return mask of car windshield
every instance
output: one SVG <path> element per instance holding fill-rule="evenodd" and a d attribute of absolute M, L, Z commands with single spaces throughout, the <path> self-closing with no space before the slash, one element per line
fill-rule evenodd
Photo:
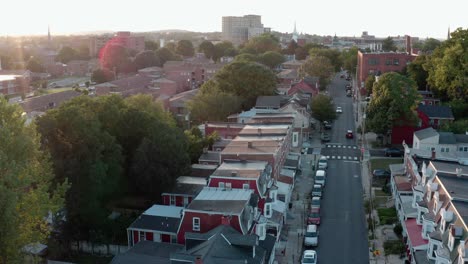
<path fill-rule="evenodd" d="M 324 176 L 316 176 L 316 180 L 324 180 Z"/>
<path fill-rule="evenodd" d="M 310 216 L 312 218 L 320 218 L 319 213 L 317 212 L 312 212 Z"/>
<path fill-rule="evenodd" d="M 318 199 L 313 199 L 312 201 L 312 205 L 320 205 L 320 200 Z"/>
<path fill-rule="evenodd" d="M 314 187 L 313 190 L 315 192 L 320 192 L 321 190 L 321 188 L 319 187 Z"/>
<path fill-rule="evenodd" d="M 303 260 L 303 263 L 314 263 L 315 261 L 315 256 L 311 255 L 306 255 Z"/>
<path fill-rule="evenodd" d="M 316 237 L 317 235 L 317 233 L 315 232 L 306 232 L 305 236 L 308 237 Z"/>

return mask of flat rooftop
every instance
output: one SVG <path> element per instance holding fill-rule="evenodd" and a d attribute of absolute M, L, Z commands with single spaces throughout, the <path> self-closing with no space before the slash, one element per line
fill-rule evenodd
<path fill-rule="evenodd" d="M 253 162 L 235 161 L 237 162 L 223 162 L 220 166 L 212 175 L 212 176 L 235 177 L 257 178 L 261 176 L 266 167 L 267 167 L 268 163 L 263 161 Z"/>

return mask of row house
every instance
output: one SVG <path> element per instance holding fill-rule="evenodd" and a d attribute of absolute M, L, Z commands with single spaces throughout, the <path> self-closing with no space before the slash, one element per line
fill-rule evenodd
<path fill-rule="evenodd" d="M 199 164 L 214 165 L 219 165 L 221 162 L 221 152 L 219 151 L 209 151 L 205 149 L 204 149 L 198 160 Z"/>
<path fill-rule="evenodd" d="M 405 144 L 405 164 L 391 166 L 392 176 L 391 180 L 392 192 L 403 229 L 403 233 L 407 247 L 407 257 L 411 263 L 434 263 L 438 264 L 453 263 L 467 263 L 467 244 L 468 230 L 467 226 L 468 216 L 468 166 L 457 163 L 436 161 L 436 157 L 431 160 L 420 157 Z"/>
<path fill-rule="evenodd" d="M 171 243 L 177 243 L 177 233 L 181 220 L 183 208 L 184 207 L 163 205 L 153 205 L 137 218 L 127 229 L 128 246 L 131 247 L 141 241 L 147 241 Z"/>
<path fill-rule="evenodd" d="M 425 105 L 440 105 L 440 99 L 436 98 L 433 93 L 432 91 L 426 90 L 420 90 L 417 92 L 421 95 L 421 99 L 420 104 Z"/>
<path fill-rule="evenodd" d="M 28 70 L 2 70 L 0 65 L 0 94 L 6 95 L 21 94 L 30 92 L 31 72 Z"/>
<path fill-rule="evenodd" d="M 204 135 L 210 135 L 215 132 L 218 134 L 221 139 L 234 139 L 238 134 L 244 127 L 246 125 L 237 123 L 210 122 L 206 122 L 204 125 Z"/>
<path fill-rule="evenodd" d="M 424 128 L 430 126 L 436 129 L 442 126 L 442 125 L 450 123 L 454 121 L 454 117 L 451 109 L 449 106 L 435 105 L 426 105 L 420 104 L 417 109 L 418 114 L 420 121 L 419 127 L 423 127 Z"/>
<path fill-rule="evenodd" d="M 168 103 L 169 107 L 169 111 L 175 115 L 178 120 L 183 122 L 187 122 L 189 128 L 190 126 L 190 118 L 189 111 L 187 107 L 187 102 L 191 100 L 195 97 L 199 90 L 195 89 L 196 90 L 192 90 L 175 94 L 170 98 Z"/>
<path fill-rule="evenodd" d="M 318 94 L 320 90 L 319 89 L 319 79 L 315 77 L 308 77 L 304 78 L 300 81 L 291 85 L 291 87 L 287 92 L 288 95 L 291 96 L 299 92 L 303 94 L 308 96 L 309 100 L 310 99 Z"/>
<path fill-rule="evenodd" d="M 169 61 L 164 64 L 163 68 L 165 73 L 166 78 L 170 79 L 176 82 L 178 88 L 178 92 L 181 92 L 193 89 L 197 89 L 205 82 L 213 77 L 224 65 L 220 63 L 216 64 L 212 62 L 183 61 Z"/>
<path fill-rule="evenodd" d="M 161 194 L 162 200 L 163 205 L 166 205 L 186 207 L 200 192 L 203 188 L 207 186 L 207 182 L 206 178 L 201 177 L 185 176 L 181 176 L 176 179 L 176 183 L 173 189 L 169 192 L 165 192 Z"/>
<path fill-rule="evenodd" d="M 187 232 L 198 233 L 205 233 L 221 225 L 229 225 L 242 234 L 248 234 L 258 216 L 257 206 L 258 204 L 258 196 L 254 194 L 253 190 L 249 189 L 231 189 L 223 188 L 205 187 L 183 211 L 181 222 L 177 234 L 177 241 L 181 244 L 185 244 L 185 235 Z"/>

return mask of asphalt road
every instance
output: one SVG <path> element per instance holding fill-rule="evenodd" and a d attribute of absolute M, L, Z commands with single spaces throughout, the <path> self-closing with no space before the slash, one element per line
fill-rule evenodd
<path fill-rule="evenodd" d="M 333 123 L 330 143 L 324 144 L 321 153 L 330 157 L 327 173 L 327 181 L 322 202 L 321 217 L 321 224 L 319 228 L 319 245 L 316 249 L 318 253 L 318 264 L 369 263 L 368 239 L 363 206 L 363 194 L 361 180 L 361 168 L 359 159 L 360 151 L 355 139 L 345 139 L 346 130 L 351 130 L 355 133 L 355 117 L 352 98 L 346 96 L 345 88 L 346 80 L 338 78 L 334 79 L 329 87 L 329 94 L 333 99 L 336 106 L 341 106 L 343 111 Z"/>

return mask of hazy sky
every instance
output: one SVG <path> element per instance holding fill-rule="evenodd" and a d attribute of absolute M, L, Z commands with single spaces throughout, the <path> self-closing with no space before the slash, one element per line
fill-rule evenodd
<path fill-rule="evenodd" d="M 385 0 L 381 1 L 359 0 L 291 0 L 287 1 L 265 0 L 126 0 L 0 0 L 0 35 L 46 34 L 48 24 L 53 34 L 59 34 L 88 31 L 109 30 L 149 31 L 153 30 L 180 29 L 203 32 L 221 31 L 221 16 L 240 16 L 248 14 L 261 15 L 264 26 L 283 32 L 292 32 L 295 20 L 298 31 L 310 34 L 348 36 L 360 36 L 363 30 L 372 35 L 382 37 L 408 34 L 412 36 L 425 37 L 445 38 L 449 26 L 452 30 L 458 27 L 468 28 L 468 0 Z"/>

